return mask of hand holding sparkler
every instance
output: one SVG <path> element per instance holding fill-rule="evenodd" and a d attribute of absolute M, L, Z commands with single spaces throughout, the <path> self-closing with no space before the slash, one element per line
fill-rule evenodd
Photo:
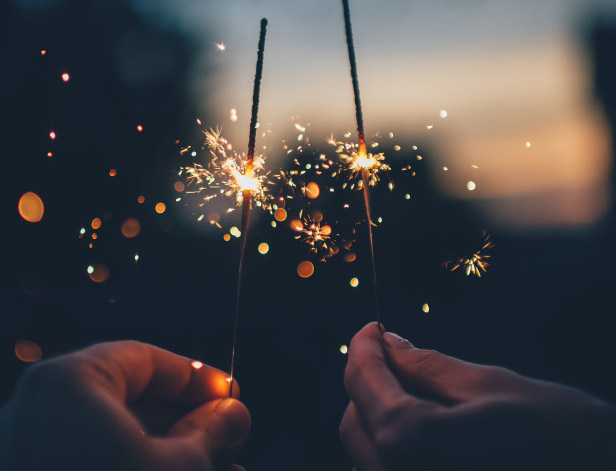
<path fill-rule="evenodd" d="M 413 469 L 447 470 L 612 469 L 616 469 L 616 408 L 579 390 L 552 383 L 529 379 L 506 369 L 468 363 L 433 351 L 416 348 L 408 341 L 377 327 L 375 322 L 363 328 L 353 339 L 348 352 L 349 357 L 345 375 L 345 385 L 351 401 L 344 415 L 340 428 L 342 442 L 354 461 L 358 471 Z"/>
<path fill-rule="evenodd" d="M 251 419 L 247 408 L 235 399 L 228 398 L 227 373 L 146 344 L 131 341 L 98 344 L 81 351 L 42 362 L 30 367 L 17 385 L 13 398 L 0 411 L 0 468 L 8 470 L 25 469 L 66 470 L 123 470 L 140 471 L 188 469 L 198 471 L 236 471 L 244 469 L 230 463 L 249 434 Z M 236 384 L 235 397 L 240 395 Z"/>

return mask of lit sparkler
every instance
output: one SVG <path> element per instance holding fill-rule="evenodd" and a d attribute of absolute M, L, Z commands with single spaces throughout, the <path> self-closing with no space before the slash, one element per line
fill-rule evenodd
<path fill-rule="evenodd" d="M 444 264 L 448 269 L 448 265 L 453 264 L 452 268 L 450 270 L 452 272 L 464 266 L 465 275 L 469 276 L 471 274 L 481 277 L 482 273 L 486 273 L 489 265 L 487 259 L 491 258 L 491 254 L 486 254 L 485 251 L 489 250 L 495 246 L 490 239 L 490 235 L 484 230 L 482 238 L 482 245 L 480 249 L 471 255 L 466 257 L 461 257 L 455 260 L 445 262 Z"/>
<path fill-rule="evenodd" d="M 255 179 L 254 175 L 255 171 L 255 147 L 260 86 L 262 75 L 265 40 L 267 23 L 267 19 L 263 18 L 261 22 L 260 34 L 258 46 L 257 60 L 253 91 L 252 111 L 249 132 L 249 140 L 245 166 L 242 174 L 245 178 L 238 180 L 243 184 L 242 191 L 241 241 L 240 242 L 240 255 L 238 273 L 238 281 L 236 293 L 236 307 L 234 319 L 232 348 L 229 383 L 229 395 L 232 396 L 234 367 L 237 338 L 238 321 L 240 308 L 240 297 L 243 268 L 249 223 L 252 198 L 254 192 L 259 192 L 255 189 Z"/>
<path fill-rule="evenodd" d="M 378 326 L 380 327 L 380 310 L 378 298 L 377 282 L 372 229 L 372 224 L 369 194 L 369 188 L 372 180 L 372 187 L 377 181 L 379 161 L 383 166 L 382 159 L 380 161 L 375 157 L 368 154 L 366 147 L 361 103 L 358 80 L 355 54 L 353 40 L 349 5 L 348 0 L 342 0 L 345 25 L 345 29 L 351 76 L 354 94 L 357 127 L 358 133 L 358 150 L 350 156 L 357 174 L 361 174 L 361 181 L 363 189 L 363 196 L 368 227 L 371 261 L 373 282 L 374 298 Z"/>
<path fill-rule="evenodd" d="M 248 156 L 234 151 L 232 146 L 221 134 L 221 129 L 204 131 L 205 137 L 205 142 L 210 154 L 210 160 L 207 167 L 197 163 L 181 168 L 179 174 L 184 175 L 190 187 L 198 187 L 185 192 L 190 193 L 197 193 L 203 196 L 204 203 L 221 196 L 225 196 L 232 201 L 232 205 L 226 212 L 234 211 L 234 206 L 243 206 L 244 191 L 250 191 L 252 199 L 256 206 L 271 211 L 272 207 L 272 197 L 269 191 L 269 186 L 274 183 L 268 180 L 268 173 L 264 169 L 265 158 L 261 155 L 252 155 L 252 165 L 249 164 Z"/>

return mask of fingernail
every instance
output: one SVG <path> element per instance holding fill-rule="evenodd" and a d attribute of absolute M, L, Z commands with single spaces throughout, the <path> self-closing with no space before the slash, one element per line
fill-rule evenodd
<path fill-rule="evenodd" d="M 392 332 L 384 332 L 383 337 L 388 346 L 392 348 L 414 348 L 410 341 L 401 337 L 396 334 Z"/>
<path fill-rule="evenodd" d="M 228 398 L 221 400 L 215 409 L 215 413 L 224 424 L 228 442 L 234 442 L 244 437 L 248 434 L 250 427 L 250 414 L 244 405 L 237 400 Z"/>

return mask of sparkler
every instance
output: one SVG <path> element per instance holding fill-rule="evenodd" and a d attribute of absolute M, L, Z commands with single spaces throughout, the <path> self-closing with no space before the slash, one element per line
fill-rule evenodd
<path fill-rule="evenodd" d="M 376 178 L 380 160 L 367 152 L 361 103 L 352 31 L 349 4 L 348 0 L 342 0 L 345 25 L 345 29 L 351 76 L 353 88 L 355 105 L 358 136 L 358 150 L 350 156 L 351 166 L 351 171 L 361 175 L 361 180 L 363 191 L 363 197 L 366 213 L 368 228 L 374 296 L 374 300 L 378 324 L 380 328 L 380 310 L 378 298 L 377 279 L 376 272 L 372 226 L 369 192 L 369 186 L 374 186 L 378 180 Z"/>
<path fill-rule="evenodd" d="M 242 177 L 236 180 L 242 191 L 241 239 L 240 242 L 240 255 L 238 273 L 238 280 L 236 294 L 236 304 L 233 329 L 233 335 L 231 359 L 229 383 L 229 395 L 232 396 L 233 386 L 233 380 L 237 338 L 238 322 L 240 307 L 242 277 L 250 215 L 252 198 L 253 192 L 258 191 L 259 183 L 253 176 L 254 170 L 254 161 L 257 119 L 259 102 L 260 86 L 262 75 L 265 40 L 267 23 L 267 19 L 263 18 L 261 22 L 260 35 L 258 45 L 257 63 L 253 89 L 252 111 L 250 124 L 248 149 L 244 171 Z"/>

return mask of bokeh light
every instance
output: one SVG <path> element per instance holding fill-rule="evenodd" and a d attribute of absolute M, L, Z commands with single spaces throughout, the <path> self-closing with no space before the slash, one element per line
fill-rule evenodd
<path fill-rule="evenodd" d="M 342 354 L 345 355 L 348 353 L 348 349 L 347 345 L 344 345 L 344 344 L 340 346 L 340 349 L 339 349 Z"/>
<path fill-rule="evenodd" d="M 294 219 L 290 221 L 289 225 L 292 230 L 297 232 L 301 232 L 303 229 L 303 224 L 301 220 L 297 219 Z"/>
<path fill-rule="evenodd" d="M 142 195 L 140 195 L 137 199 L 137 200 L 139 204 L 143 204 L 145 201 L 145 197 Z"/>
<path fill-rule="evenodd" d="M 64 82 L 68 82 L 70 79 L 70 75 L 67 73 L 63 73 L 62 75 L 62 79 Z"/>
<path fill-rule="evenodd" d="M 18 203 L 18 209 L 19 213 L 24 220 L 34 223 L 38 222 L 42 219 L 44 212 L 44 205 L 42 200 L 35 192 L 26 192 L 20 199 Z"/>
<path fill-rule="evenodd" d="M 196 360 L 191 363 L 191 365 L 192 367 L 197 370 L 203 367 L 204 366 L 202 362 Z"/>
<path fill-rule="evenodd" d="M 320 193 L 320 189 L 318 184 L 314 182 L 309 182 L 306 186 L 306 196 L 311 199 L 315 199 L 319 197 Z"/>
<path fill-rule="evenodd" d="M 470 191 L 474 191 L 476 189 L 476 185 L 475 182 L 472 181 L 468 181 L 467 184 L 467 189 Z"/>
<path fill-rule="evenodd" d="M 166 205 L 164 203 L 160 202 L 158 203 L 157 203 L 155 207 L 155 211 L 159 214 L 160 214 L 164 213 L 166 209 Z"/>
<path fill-rule="evenodd" d="M 117 169 L 113 168 L 111 170 L 110 168 L 109 174 L 112 178 L 113 177 L 117 175 Z"/>
<path fill-rule="evenodd" d="M 100 218 L 94 218 L 91 223 L 91 225 L 92 229 L 96 230 L 100 228 L 102 224 L 102 222 Z"/>
<path fill-rule="evenodd" d="M 276 220 L 281 222 L 286 220 L 287 218 L 287 213 L 285 209 L 281 208 L 278 209 L 274 211 L 274 217 Z"/>
<path fill-rule="evenodd" d="M 425 313 L 429 313 L 430 309 L 428 303 L 424 303 L 422 307 L 422 311 Z"/>
<path fill-rule="evenodd" d="M 143 130 L 143 126 L 141 125 L 137 125 L 137 128 L 138 132 L 142 132 Z"/>
<path fill-rule="evenodd" d="M 179 181 L 176 181 L 174 184 L 174 188 L 176 192 L 182 192 L 185 190 L 185 186 L 183 182 Z"/>
<path fill-rule="evenodd" d="M 56 133 L 53 131 L 52 130 L 49 134 L 50 139 L 55 140 L 56 138 Z"/>
<path fill-rule="evenodd" d="M 132 238 L 137 237 L 140 233 L 141 229 L 140 222 L 135 218 L 129 217 L 122 223 L 121 228 L 121 232 L 124 237 L 128 238 Z"/>
<path fill-rule="evenodd" d="M 269 251 L 269 246 L 267 243 L 263 242 L 264 243 L 260 243 L 258 247 L 258 252 L 263 255 L 268 253 Z"/>
<path fill-rule="evenodd" d="M 309 261 L 303 261 L 298 265 L 297 270 L 298 275 L 302 278 L 308 278 L 312 276 L 314 272 L 314 265 Z"/>
<path fill-rule="evenodd" d="M 230 241 L 231 237 L 230 234 L 227 233 L 223 235 L 223 240 L 227 242 Z"/>
<path fill-rule="evenodd" d="M 19 360 L 29 363 L 40 361 L 42 358 L 42 351 L 38 344 L 32 341 L 28 340 L 17 340 L 14 348 L 15 354 Z"/>
<path fill-rule="evenodd" d="M 343 258 L 344 262 L 351 263 L 355 261 L 357 257 L 355 253 L 353 252 L 348 252 L 343 255 Z"/>
<path fill-rule="evenodd" d="M 358 278 L 355 277 L 351 279 L 349 285 L 350 283 L 350 286 L 355 288 L 356 287 L 359 285 L 359 281 Z"/>
<path fill-rule="evenodd" d="M 108 280 L 110 274 L 108 269 L 105 265 L 101 264 L 96 264 L 88 268 L 88 272 L 91 280 L 97 283 L 102 283 Z M 90 272 L 90 268 L 92 269 Z"/>

